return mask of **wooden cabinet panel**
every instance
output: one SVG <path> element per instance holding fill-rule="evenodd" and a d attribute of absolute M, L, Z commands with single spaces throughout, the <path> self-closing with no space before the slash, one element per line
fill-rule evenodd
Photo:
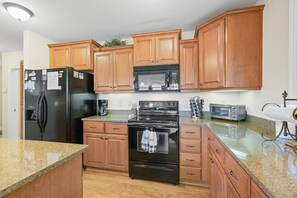
<path fill-rule="evenodd" d="M 106 150 L 107 154 L 106 159 L 106 164 L 107 168 L 114 169 L 114 170 L 127 171 L 128 169 L 128 137 L 123 135 L 106 135 L 107 139 L 106 146 Z"/>
<path fill-rule="evenodd" d="M 70 66 L 71 65 L 70 58 L 70 47 L 68 46 L 62 46 L 60 47 L 50 48 L 50 68 L 62 68 L 66 66 Z"/>
<path fill-rule="evenodd" d="M 184 125 L 180 127 L 180 137 L 182 138 L 197 139 L 201 139 L 201 127 L 199 126 Z"/>
<path fill-rule="evenodd" d="M 251 198 L 268 198 L 265 194 L 252 179 L 251 181 Z"/>
<path fill-rule="evenodd" d="M 180 142 L 180 152 L 185 152 L 196 153 L 200 153 L 201 151 L 201 141 L 199 140 L 193 140 L 185 139 L 181 139 Z"/>
<path fill-rule="evenodd" d="M 96 52 L 94 56 L 95 62 L 95 71 L 94 79 L 95 77 L 94 83 L 94 87 L 95 91 L 109 91 L 113 90 L 113 57 L 112 52 Z"/>
<path fill-rule="evenodd" d="M 238 193 L 242 198 L 246 198 L 250 197 L 250 178 L 247 174 L 239 165 L 230 155 L 231 154 L 226 153 L 226 157 L 225 166 L 226 174 Z"/>
<path fill-rule="evenodd" d="M 128 135 L 128 128 L 126 122 L 125 124 L 123 123 L 107 122 L 105 124 L 106 131 L 105 129 L 106 133 L 111 134 L 117 134 Z"/>
<path fill-rule="evenodd" d="M 131 35 L 133 37 L 134 45 L 134 66 L 145 66 L 162 65 L 175 64 L 179 64 L 179 41 L 181 30 L 180 29 L 176 30 L 171 30 L 159 32 L 155 32 L 139 34 L 135 34 Z"/>
<path fill-rule="evenodd" d="M 180 41 L 180 84 L 181 90 L 193 90 L 198 89 L 198 41 L 196 40 L 182 40 L 184 41 Z"/>
<path fill-rule="evenodd" d="M 188 166 L 197 168 L 201 168 L 201 154 L 184 153 L 181 153 L 180 156 L 180 165 L 183 166 Z"/>
<path fill-rule="evenodd" d="M 185 167 L 181 166 L 180 169 L 180 181 L 183 182 L 189 182 L 196 183 L 200 181 L 201 179 L 201 168 L 199 168 Z"/>
<path fill-rule="evenodd" d="M 179 50 L 178 45 L 179 39 L 178 34 L 163 34 L 155 37 L 156 47 L 156 58 L 155 63 L 158 64 L 179 64 Z"/>
<path fill-rule="evenodd" d="M 200 88 L 216 88 L 225 86 L 225 79 L 224 74 L 225 70 L 224 59 L 224 19 L 221 19 L 199 30 L 199 82 Z"/>
<path fill-rule="evenodd" d="M 240 198 L 240 197 L 236 190 L 233 186 L 229 179 L 227 177 L 225 178 L 226 180 L 226 192 L 225 197 L 228 198 Z"/>
<path fill-rule="evenodd" d="M 210 192 L 210 196 L 213 197 L 214 197 L 215 192 L 214 191 L 214 155 L 210 147 L 208 145 L 207 150 L 207 167 L 208 165 L 207 173 L 207 177 L 208 185 Z"/>
<path fill-rule="evenodd" d="M 90 67 L 91 48 L 90 44 L 78 44 L 80 45 L 75 45 L 71 46 L 71 66 L 78 70 L 84 70 L 93 69 L 93 65 L 91 66 Z"/>
<path fill-rule="evenodd" d="M 104 122 L 90 121 L 84 121 L 83 128 L 84 132 L 88 132 L 88 133 L 92 132 L 97 133 L 104 133 Z"/>
<path fill-rule="evenodd" d="M 215 155 L 221 164 L 224 165 L 225 163 L 225 149 L 221 143 L 215 138 L 214 137 L 213 146 L 213 150 Z"/>
<path fill-rule="evenodd" d="M 153 36 L 143 36 L 145 37 L 140 37 L 134 38 L 134 66 L 138 66 L 153 65 L 155 62 L 155 37 Z"/>
<path fill-rule="evenodd" d="M 131 48 L 129 49 L 115 50 L 114 53 L 114 75 L 113 80 L 114 78 L 113 86 L 114 90 L 132 90 L 133 88 L 133 49 Z"/>
<path fill-rule="evenodd" d="M 226 83 L 226 87 L 240 87 L 257 88 L 261 88 L 262 84 L 262 11 L 257 11 L 253 12 L 249 12 L 238 14 L 231 15 L 226 17 Z"/>
<path fill-rule="evenodd" d="M 99 44 L 93 40 L 82 40 L 84 41 L 79 41 L 63 43 L 53 44 L 49 44 L 48 46 L 50 50 L 50 68 L 62 68 L 67 66 L 71 66 L 72 67 L 76 70 L 93 70 L 94 66 L 94 57 L 93 57 L 95 49 L 100 47 L 100 44 Z"/>
<path fill-rule="evenodd" d="M 217 159 L 215 158 L 214 157 L 215 165 L 213 171 L 214 172 L 213 179 L 214 179 L 213 186 L 215 192 L 214 195 L 215 198 L 224 197 L 225 189 L 225 174 L 224 170 Z"/>
<path fill-rule="evenodd" d="M 100 134 L 84 133 L 84 144 L 90 145 L 89 146 L 84 156 L 84 164 L 88 166 L 97 167 L 104 167 L 105 165 L 105 145 L 104 134 Z"/>

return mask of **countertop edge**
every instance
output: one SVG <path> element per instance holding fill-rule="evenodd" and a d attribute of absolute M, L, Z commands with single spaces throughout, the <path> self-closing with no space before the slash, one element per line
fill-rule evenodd
<path fill-rule="evenodd" d="M 7 188 L 0 191 L 0 197 L 4 196 L 25 185 L 37 178 L 45 174 L 50 171 L 66 162 L 83 153 L 88 147 L 85 147 L 78 151 L 52 164 L 47 167 L 46 167 L 27 177 L 8 187 Z"/>

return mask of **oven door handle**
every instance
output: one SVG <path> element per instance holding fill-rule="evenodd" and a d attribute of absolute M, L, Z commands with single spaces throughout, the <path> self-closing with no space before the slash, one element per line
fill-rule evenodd
<path fill-rule="evenodd" d="M 135 124 L 137 123 L 133 124 L 129 123 L 128 126 L 128 127 L 137 128 L 141 128 L 145 129 L 147 127 L 153 127 L 155 129 L 163 129 L 167 130 L 166 129 L 171 131 L 174 130 L 175 132 L 178 131 L 178 125 L 172 126 L 158 126 L 154 124 L 151 125 L 146 123 L 139 123 Z"/>
<path fill-rule="evenodd" d="M 134 167 L 143 168 L 148 168 L 162 170 L 169 171 L 173 172 L 175 170 L 162 166 L 153 166 L 141 164 L 137 164 L 139 165 L 134 165 Z"/>

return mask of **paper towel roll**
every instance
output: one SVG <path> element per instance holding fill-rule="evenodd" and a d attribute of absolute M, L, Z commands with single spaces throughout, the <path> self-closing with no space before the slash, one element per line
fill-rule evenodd
<path fill-rule="evenodd" d="M 275 120 L 285 121 L 290 122 L 297 124 L 297 108 L 287 108 L 281 107 L 269 106 L 265 108 L 264 108 L 263 112 L 265 116 L 266 116 Z"/>

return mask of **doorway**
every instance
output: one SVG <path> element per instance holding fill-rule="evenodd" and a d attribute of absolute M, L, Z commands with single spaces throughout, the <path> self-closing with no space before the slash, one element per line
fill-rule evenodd
<path fill-rule="evenodd" d="M 13 138 L 17 139 L 20 138 L 19 135 L 19 73 L 20 69 L 18 68 L 12 68 L 9 70 L 8 79 L 8 125 L 7 129 L 8 129 L 7 137 L 9 138 Z"/>

